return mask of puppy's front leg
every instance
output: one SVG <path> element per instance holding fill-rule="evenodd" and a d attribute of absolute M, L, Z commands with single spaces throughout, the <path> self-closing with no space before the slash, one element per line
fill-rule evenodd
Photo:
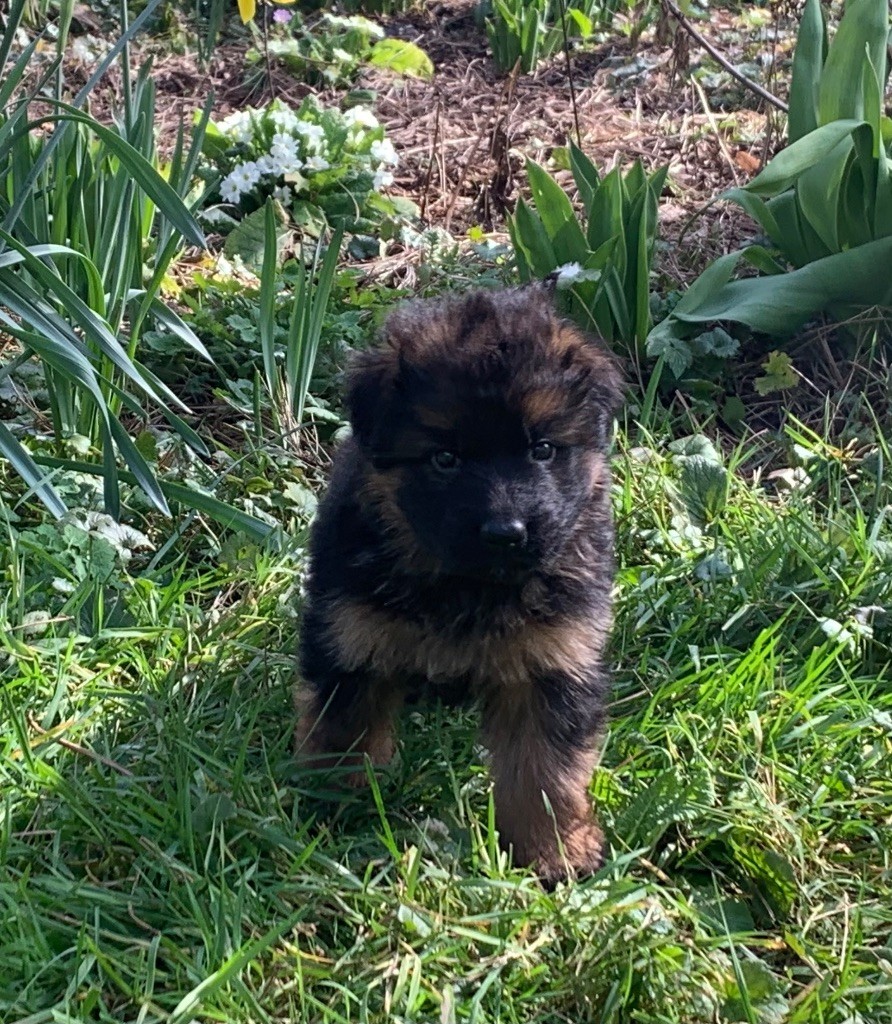
<path fill-rule="evenodd" d="M 298 718 L 295 734 L 296 753 L 299 759 L 310 765 L 324 767 L 339 764 L 351 765 L 358 769 L 347 775 L 349 785 L 362 786 L 367 780 L 362 767 L 364 754 L 377 766 L 388 764 L 394 754 L 393 718 L 401 698 L 397 690 L 364 671 L 341 672 L 323 679 L 299 684 L 295 693 L 295 702 Z"/>
<path fill-rule="evenodd" d="M 603 835 L 594 818 L 588 788 L 596 763 L 598 741 L 603 718 L 603 680 L 596 669 L 586 683 L 560 675 L 532 681 L 526 693 L 518 693 L 513 686 L 501 688 L 487 700 L 484 712 L 484 734 L 491 753 L 497 826 L 503 846 L 513 848 L 515 863 L 533 866 L 547 886 L 566 878 L 569 872 L 581 876 L 597 871 L 603 860 Z"/>

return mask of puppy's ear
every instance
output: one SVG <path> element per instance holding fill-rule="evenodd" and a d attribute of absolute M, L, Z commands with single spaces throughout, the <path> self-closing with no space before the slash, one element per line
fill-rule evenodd
<path fill-rule="evenodd" d="M 361 447 L 367 450 L 372 449 L 377 431 L 391 400 L 399 365 L 398 353 L 390 346 L 358 352 L 352 359 L 347 376 L 346 404 L 353 433 Z"/>
<path fill-rule="evenodd" d="M 604 446 L 608 446 L 613 420 L 623 406 L 625 387 L 625 380 L 618 357 L 609 349 L 606 342 L 601 339 L 588 336 L 586 340 L 587 360 L 591 369 L 588 378 L 588 399 L 596 413 L 598 440 Z"/>

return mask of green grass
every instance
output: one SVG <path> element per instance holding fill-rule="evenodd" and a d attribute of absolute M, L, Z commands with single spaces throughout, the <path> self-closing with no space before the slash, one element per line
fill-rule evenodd
<path fill-rule="evenodd" d="M 337 795 L 320 776 L 296 770 L 289 750 L 301 550 L 269 555 L 246 543 L 232 559 L 196 530 L 164 561 L 117 573 L 116 605 L 91 614 L 92 634 L 59 620 L 39 635 L 21 626 L 42 583 L 19 545 L 6 545 L 2 617 L 5 651 L 0 697 L 0 1020 L 12 1022 L 449 1022 L 864 1022 L 892 1022 L 892 685 L 889 678 L 892 536 L 884 445 L 846 456 L 801 433 L 794 439 L 811 447 L 806 487 L 783 492 L 756 470 L 767 458 L 780 459 L 788 441 L 759 440 L 699 477 L 658 430 L 656 440 L 634 426 L 618 446 L 615 466 L 620 555 L 614 657 L 617 667 L 612 727 L 592 787 L 614 853 L 599 877 L 549 894 L 498 852 L 483 756 L 474 739 L 474 714 L 414 709 L 404 717 L 400 757 L 371 792 Z"/>

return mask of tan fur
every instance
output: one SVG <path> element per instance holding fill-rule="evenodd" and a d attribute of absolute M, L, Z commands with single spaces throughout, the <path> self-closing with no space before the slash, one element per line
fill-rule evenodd
<path fill-rule="evenodd" d="M 363 766 L 366 755 L 375 766 L 385 766 L 392 759 L 395 748 L 393 728 L 393 716 L 400 702 L 398 692 L 389 688 L 380 688 L 374 699 L 367 701 L 353 719 L 346 720 L 327 715 L 315 695 L 298 686 L 295 690 L 294 703 L 298 718 L 294 736 L 296 756 L 307 766 L 324 768 L 339 764 L 355 768 L 346 778 L 348 786 L 362 786 L 367 780 Z"/>
<path fill-rule="evenodd" d="M 511 686 L 522 685 L 532 672 L 544 670 L 566 672 L 572 676 L 582 673 L 597 661 L 611 622 L 596 623 L 588 619 L 565 620 L 555 623 L 518 623 L 517 627 L 500 635 L 482 634 L 456 641 L 423 625 L 388 615 L 361 603 L 343 600 L 334 603 L 330 616 L 333 636 L 337 638 L 340 663 L 348 670 L 366 666 L 383 675 L 423 674 L 435 681 L 467 676 L 479 684 Z"/>
<path fill-rule="evenodd" d="M 597 760 L 597 747 L 594 743 L 583 750 L 569 751 L 555 749 L 541 733 L 534 707 L 521 714 L 515 706 L 492 708 L 485 738 L 491 751 L 497 824 L 502 844 L 513 849 L 515 863 L 532 865 L 545 880 L 554 881 L 566 875 L 568 867 L 579 875 L 598 870 L 602 856 L 603 836 L 594 819 L 588 788 Z"/>
<path fill-rule="evenodd" d="M 563 392 L 555 388 L 541 388 L 526 393 L 522 396 L 521 405 L 525 421 L 532 426 L 546 426 L 553 420 L 566 411 L 566 397 Z M 548 440 L 555 440 L 549 436 Z"/>

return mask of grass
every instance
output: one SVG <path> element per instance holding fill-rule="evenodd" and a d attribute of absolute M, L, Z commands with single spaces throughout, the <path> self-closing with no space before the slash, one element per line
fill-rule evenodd
<path fill-rule="evenodd" d="M 619 550 L 613 722 L 592 787 L 613 851 L 606 868 L 594 879 L 548 893 L 498 852 L 483 753 L 474 742 L 474 713 L 415 708 L 404 717 L 400 758 L 369 792 L 335 796 L 322 777 L 296 770 L 290 752 L 290 697 L 301 572 L 300 545 L 274 555 L 246 542 L 233 557 L 197 528 L 156 564 L 136 558 L 116 575 L 126 583 L 97 619 L 91 632 L 63 620 L 36 626 L 24 611 L 41 583 L 19 543 L 5 545 L 0 743 L 0 1019 L 9 1022 L 436 1022 L 766 1022 L 892 1022 L 892 750 L 890 486 L 884 442 L 843 453 L 804 431 L 754 441 L 706 470 L 670 440 L 668 428 L 630 426 L 620 435 L 615 462 Z M 783 457 L 795 440 L 810 480 L 788 492 L 763 477 L 757 466 Z"/>

